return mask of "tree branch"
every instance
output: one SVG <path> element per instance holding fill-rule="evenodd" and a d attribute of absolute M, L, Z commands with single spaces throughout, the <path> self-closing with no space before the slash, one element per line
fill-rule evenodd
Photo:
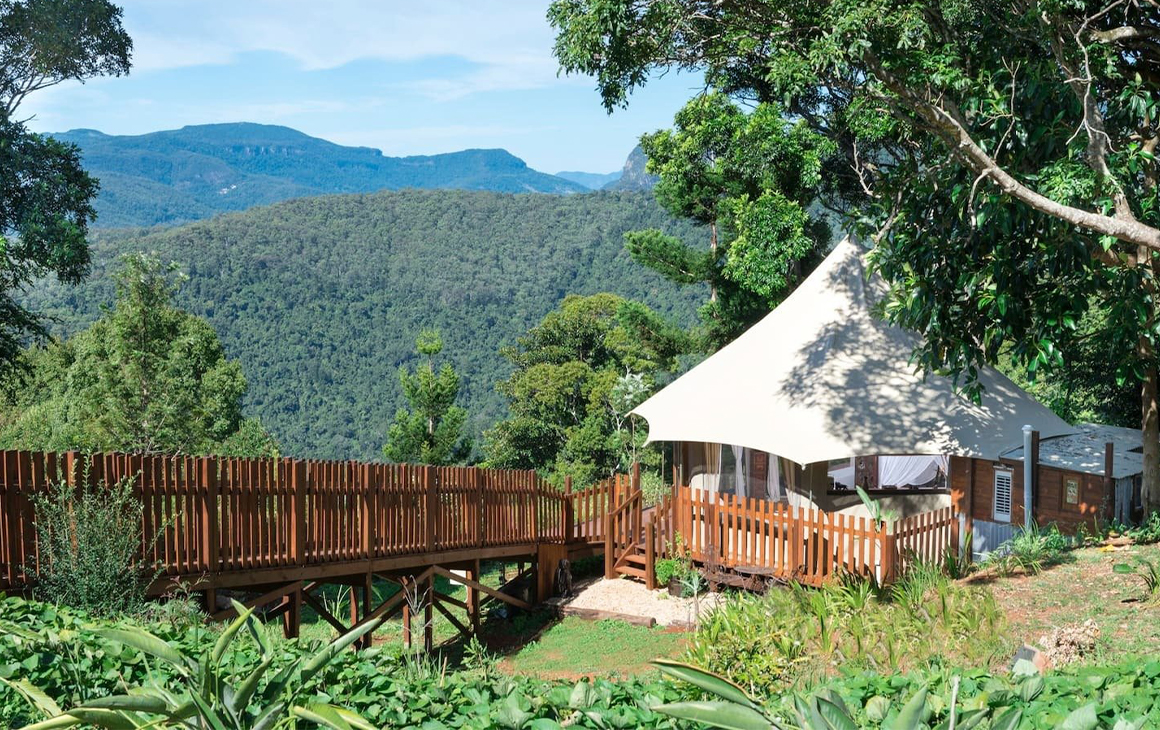
<path fill-rule="evenodd" d="M 1038 211 L 1098 234 L 1110 236 L 1124 242 L 1160 251 L 1160 230 L 1143 224 L 1133 218 L 1105 215 L 1063 204 L 1049 198 L 1027 186 L 1001 167 L 974 139 L 965 124 L 943 99 L 928 99 L 918 94 L 891 72 L 872 54 L 867 52 L 864 57 L 868 67 L 887 89 L 893 93 L 924 122 L 940 135 L 973 171 L 988 178 L 1005 193 Z"/>

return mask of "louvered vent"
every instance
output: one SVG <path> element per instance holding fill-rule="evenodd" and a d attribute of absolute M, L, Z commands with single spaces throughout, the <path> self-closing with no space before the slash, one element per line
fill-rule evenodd
<path fill-rule="evenodd" d="M 1011 522 L 1012 483 L 1012 472 L 996 470 L 994 480 L 993 517 L 995 521 L 1004 522 Z"/>

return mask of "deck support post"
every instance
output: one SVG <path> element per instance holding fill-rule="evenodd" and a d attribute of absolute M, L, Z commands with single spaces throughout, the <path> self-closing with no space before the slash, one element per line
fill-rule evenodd
<path fill-rule="evenodd" d="M 412 618 L 411 602 L 408 597 L 404 599 L 402 606 L 402 636 L 404 645 L 407 649 L 411 649 L 413 645 Z M 411 581 L 404 579 L 401 585 L 401 590 L 408 591 L 412 589 Z"/>
<path fill-rule="evenodd" d="M 614 564 L 614 547 L 613 528 L 612 511 L 611 509 L 604 515 L 605 529 L 605 543 L 604 545 L 605 579 L 614 579 L 616 575 Z"/>
<path fill-rule="evenodd" d="M 478 634 L 480 626 L 480 591 L 473 586 L 469 584 L 466 587 L 467 609 L 471 627 L 473 632 Z M 471 566 L 466 569 L 466 577 L 472 581 L 476 582 L 480 582 L 480 561 L 477 559 L 472 561 Z"/>
<path fill-rule="evenodd" d="M 299 637 L 300 633 L 301 617 L 301 611 L 303 590 L 300 586 L 298 589 L 292 591 L 282 598 L 283 603 L 286 607 L 282 614 L 283 629 L 284 637 L 288 639 Z"/>
<path fill-rule="evenodd" d="M 433 648 L 433 629 L 434 625 L 433 610 L 433 606 L 435 599 L 435 593 L 434 589 L 435 579 L 435 575 L 432 571 L 427 577 L 425 584 L 423 604 L 424 608 L 423 647 L 425 652 L 430 652 Z"/>
<path fill-rule="evenodd" d="M 569 543 L 573 540 L 574 524 L 575 520 L 574 511 L 574 506 L 572 492 L 573 487 L 571 475 L 566 475 L 564 482 L 564 498 L 562 506 L 562 538 L 564 543 Z"/>
<path fill-rule="evenodd" d="M 645 527 L 645 580 L 647 590 L 656 590 L 655 559 L 655 526 L 654 522 L 650 520 Z"/>

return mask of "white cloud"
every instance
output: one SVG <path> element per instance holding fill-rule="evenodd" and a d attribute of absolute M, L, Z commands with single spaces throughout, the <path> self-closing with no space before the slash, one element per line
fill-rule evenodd
<path fill-rule="evenodd" d="M 547 2 L 524 0 L 434 0 L 427 2 L 348 0 L 321 3 L 314 0 L 250 0 L 242 2 L 219 0 L 130 0 L 124 3 L 126 25 L 135 42 L 134 67 L 139 72 L 228 62 L 242 52 L 270 51 L 288 55 L 307 69 L 330 69 L 358 60 L 412 61 L 436 57 L 459 57 L 479 66 L 454 77 L 433 79 L 419 90 L 438 98 L 456 98 L 473 92 L 518 88 L 538 88 L 556 81 L 557 64 L 551 54 L 553 33 L 545 18 Z"/>

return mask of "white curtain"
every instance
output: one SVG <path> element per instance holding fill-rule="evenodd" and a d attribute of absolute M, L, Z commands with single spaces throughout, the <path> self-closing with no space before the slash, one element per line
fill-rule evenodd
<path fill-rule="evenodd" d="M 781 460 L 777 455 L 768 454 L 767 479 L 767 499 L 774 501 L 781 501 L 783 497 L 782 492 L 781 477 L 780 473 L 781 469 Z"/>
<path fill-rule="evenodd" d="M 744 447 L 735 445 L 730 446 L 734 458 L 735 470 L 735 494 L 739 497 L 744 497 L 748 496 L 748 485 L 745 478 L 744 465 L 745 452 Z"/>
<path fill-rule="evenodd" d="M 877 484 L 881 487 L 899 487 L 923 485 L 933 481 L 940 473 L 947 474 L 947 456 L 916 456 L 880 456 L 878 460 L 879 479 Z"/>

